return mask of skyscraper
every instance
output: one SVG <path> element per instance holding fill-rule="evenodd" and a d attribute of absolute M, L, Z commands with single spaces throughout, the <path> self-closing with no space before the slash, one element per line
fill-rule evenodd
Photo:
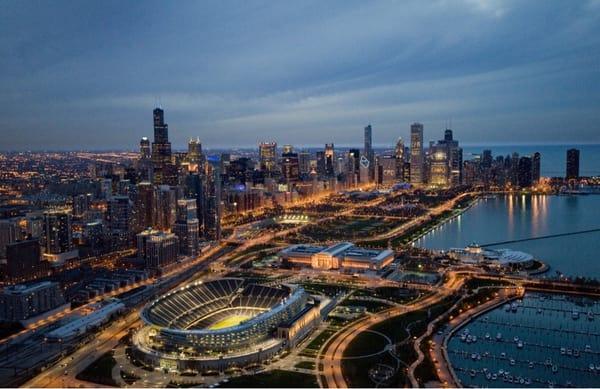
<path fill-rule="evenodd" d="M 173 170 L 171 166 L 171 144 L 168 139 L 168 126 L 164 121 L 164 111 L 160 108 L 155 108 L 153 112 L 154 134 L 154 141 L 152 144 L 152 159 L 154 167 L 154 181 L 158 184 L 173 183 Z"/>
<path fill-rule="evenodd" d="M 154 228 L 165 231 L 171 229 L 176 220 L 176 206 L 177 196 L 175 187 L 171 187 L 167 185 L 160 185 L 155 193 L 154 216 Z"/>
<path fill-rule="evenodd" d="M 205 209 L 204 214 L 205 220 L 203 221 L 204 229 L 204 234 L 207 239 L 218 241 L 221 239 L 221 215 L 222 211 L 221 202 L 221 178 L 218 161 L 209 161 L 211 162 L 206 164 L 205 199 Z"/>
<path fill-rule="evenodd" d="M 450 171 L 449 167 L 450 165 L 448 161 L 449 157 L 448 153 L 449 149 L 446 145 L 441 142 L 431 147 L 429 156 L 430 158 L 429 167 L 430 171 L 429 176 L 429 183 L 434 186 L 441 187 L 447 187 L 449 184 Z"/>
<path fill-rule="evenodd" d="M 277 143 L 273 142 L 263 142 L 259 144 L 259 150 L 260 166 L 261 170 L 269 174 L 273 173 L 276 167 L 277 161 Z"/>
<path fill-rule="evenodd" d="M 360 183 L 360 153 L 359 149 L 350 149 L 348 153 L 348 170 L 349 180 L 352 185 L 356 185 L 356 184 Z"/>
<path fill-rule="evenodd" d="M 424 129 L 422 123 L 413 123 L 411 126 L 411 153 L 410 157 L 411 169 L 411 173 L 410 182 L 413 184 L 423 184 L 423 133 Z"/>
<path fill-rule="evenodd" d="M 310 154 L 307 150 L 303 150 L 298 154 L 299 170 L 300 174 L 302 174 L 306 175 L 310 173 Z"/>
<path fill-rule="evenodd" d="M 541 174 L 541 155 L 539 152 L 535 152 L 532 157 L 532 180 L 535 185 L 539 182 Z"/>
<path fill-rule="evenodd" d="M 137 241 L 138 257 L 144 260 L 146 268 L 156 270 L 160 269 L 175 262 L 177 260 L 179 249 L 179 242 L 177 236 L 172 233 L 167 233 L 162 231 L 150 230 L 137 234 Z"/>
<path fill-rule="evenodd" d="M 463 155 L 462 150 L 459 146 L 459 142 L 453 138 L 453 131 L 447 128 L 444 132 L 444 139 L 438 141 L 436 145 L 430 151 L 430 164 L 429 168 L 430 178 L 430 182 L 434 179 L 430 176 L 433 174 L 437 175 L 436 180 L 439 182 L 435 185 L 448 186 L 456 186 L 462 183 L 462 162 Z M 446 179 L 444 184 L 440 174 L 442 169 L 439 165 L 435 169 L 432 165 L 441 163 L 441 159 L 446 159 L 447 169 L 443 168 Z M 442 158 L 442 154 L 445 154 L 445 158 Z M 434 155 L 437 151 L 438 155 Z M 433 171 L 437 169 L 437 173 Z"/>
<path fill-rule="evenodd" d="M 187 161 L 190 165 L 189 170 L 192 171 L 198 171 L 202 162 L 202 145 L 200 142 L 199 138 L 194 139 L 192 138 L 188 143 Z"/>
<path fill-rule="evenodd" d="M 526 188 L 532 185 L 532 158 L 524 156 L 519 159 L 518 164 L 518 186 L 522 188 Z"/>
<path fill-rule="evenodd" d="M 396 143 L 394 156 L 396 161 L 396 179 L 402 181 L 404 180 L 404 159 L 405 161 L 404 153 L 405 149 L 404 148 L 404 143 L 401 137 L 399 137 Z"/>
<path fill-rule="evenodd" d="M 367 159 L 369 163 L 368 166 L 368 170 L 369 174 L 368 181 L 370 181 L 374 180 L 375 166 L 375 162 L 374 153 L 372 145 L 372 128 L 371 123 L 364 128 L 364 144 L 363 157 Z M 361 181 L 367 181 L 365 178 L 361 177 Z"/>
<path fill-rule="evenodd" d="M 47 211 L 43 213 L 44 223 L 44 230 L 42 242 L 42 246 L 44 250 L 44 258 L 52 262 L 61 262 L 78 257 L 78 250 L 74 248 L 72 241 L 72 218 L 71 214 L 64 211 Z"/>
<path fill-rule="evenodd" d="M 17 239 L 17 229 L 16 222 L 12 220 L 8 219 L 2 219 L 0 222 L 0 259 L 6 257 L 6 246 L 11 243 L 15 242 Z"/>
<path fill-rule="evenodd" d="M 135 217 L 135 223 L 134 228 L 135 232 L 139 232 L 153 226 L 154 220 L 153 221 L 154 213 L 154 207 L 155 187 L 149 182 L 140 182 L 137 186 L 137 194 L 135 200 L 135 205 L 134 209 Z"/>
<path fill-rule="evenodd" d="M 140 141 L 140 159 L 150 159 L 151 157 L 151 151 L 150 142 L 148 138 L 146 137 L 142 137 Z"/>
<path fill-rule="evenodd" d="M 48 263 L 41 261 L 40 243 L 38 239 L 30 239 L 11 243 L 6 247 L 7 255 L 5 281 L 13 283 L 19 283 L 34 279 L 44 275 L 44 271 L 48 268 L 43 265 Z"/>
<path fill-rule="evenodd" d="M 293 152 L 293 148 L 289 147 L 284 147 L 282 155 L 281 166 L 282 171 L 282 175 L 284 179 L 287 184 L 293 183 L 299 180 L 300 171 L 298 153 Z"/>
<path fill-rule="evenodd" d="M 567 149 L 566 170 L 566 179 L 579 179 L 579 167 L 580 151 L 577 149 Z"/>
<path fill-rule="evenodd" d="M 179 253 L 184 255 L 195 256 L 198 254 L 199 242 L 199 221 L 197 217 L 197 208 L 195 199 L 182 199 L 177 201 L 177 215 L 175 224 L 173 229 L 175 234 L 179 240 Z"/>
<path fill-rule="evenodd" d="M 120 196 L 113 196 L 108 202 L 107 219 L 111 241 L 111 245 L 113 249 L 121 249 L 129 247 L 130 242 L 132 235 L 133 217 L 131 201 L 128 196 L 118 195 Z"/>
<path fill-rule="evenodd" d="M 317 151 L 316 154 L 316 171 L 318 175 L 322 177 L 326 175 L 326 163 L 325 152 L 323 151 Z"/>
<path fill-rule="evenodd" d="M 329 143 L 325 145 L 325 155 L 324 153 L 325 161 L 325 174 L 329 177 L 333 177 L 335 174 L 335 164 L 334 145 L 333 143 Z"/>

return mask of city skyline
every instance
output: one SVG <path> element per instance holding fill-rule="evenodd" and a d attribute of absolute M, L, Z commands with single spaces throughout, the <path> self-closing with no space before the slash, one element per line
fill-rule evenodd
<path fill-rule="evenodd" d="M 410 122 L 423 122 L 426 142 L 450 123 L 464 144 L 600 144 L 599 115 L 593 104 L 599 97 L 595 67 L 598 57 L 598 2 L 489 2 L 467 1 L 453 3 L 344 3 L 279 5 L 250 3 L 233 7 L 217 3 L 140 4 L 109 3 L 86 5 L 12 3 L 1 18 L 3 60 L 1 103 L 5 121 L 0 130 L 3 150 L 83 150 L 132 149 L 141 137 L 152 135 L 146 111 L 160 103 L 169 114 L 170 136 L 174 149 L 183 148 L 190 137 L 198 137 L 208 148 L 255 147 L 260 141 L 274 139 L 279 142 L 311 147 L 334 141 L 336 145 L 359 146 L 364 125 L 373 124 L 373 146 L 394 145 L 399 136 L 408 140 Z M 161 23 L 153 21 L 158 12 Z"/>

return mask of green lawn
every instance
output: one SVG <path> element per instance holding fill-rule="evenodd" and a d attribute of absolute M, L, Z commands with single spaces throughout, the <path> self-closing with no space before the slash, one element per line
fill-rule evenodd
<path fill-rule="evenodd" d="M 87 367 L 75 377 L 78 379 L 98 384 L 117 387 L 117 383 L 112 379 L 112 370 L 116 363 L 111 350 L 103 355 Z"/>
<path fill-rule="evenodd" d="M 401 343 L 396 349 L 398 357 L 408 365 L 417 358 L 411 341 L 403 342 L 409 335 L 407 328 L 410 328 L 410 336 L 420 336 L 425 332 L 428 322 L 449 308 L 454 303 L 455 297 L 445 299 L 428 309 L 408 313 L 385 321 L 375 325 L 370 329 L 386 334 L 395 343 Z M 368 374 L 370 369 L 380 362 L 396 368 L 397 362 L 388 352 L 372 357 L 342 361 L 342 367 L 350 387 L 369 387 L 374 385 Z M 354 339 L 346 351 L 346 356 L 366 355 L 380 351 L 386 343 L 382 337 L 372 334 L 368 336 L 364 333 Z M 405 369 L 400 369 L 388 384 L 392 386 L 402 387 L 407 384 Z M 429 310 L 432 316 L 427 315 Z"/>
<path fill-rule="evenodd" d="M 315 367 L 315 362 L 311 361 L 301 361 L 294 365 L 294 367 L 304 369 L 314 369 Z"/>
<path fill-rule="evenodd" d="M 220 383 L 219 387 L 232 388 L 237 388 L 241 387 L 250 388 L 313 388 L 318 387 L 318 384 L 316 376 L 309 374 L 279 370 L 270 371 L 251 375 L 249 375 L 231 378 L 228 382 L 224 383 L 225 382 Z"/>

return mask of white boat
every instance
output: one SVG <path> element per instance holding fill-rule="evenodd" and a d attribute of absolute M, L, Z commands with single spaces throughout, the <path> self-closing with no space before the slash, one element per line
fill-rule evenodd
<path fill-rule="evenodd" d="M 572 356 L 573 352 L 572 349 L 567 349 L 566 353 L 568 356 Z"/>
<path fill-rule="evenodd" d="M 592 350 L 590 345 L 586 345 L 585 348 L 585 352 L 591 352 Z"/>
<path fill-rule="evenodd" d="M 516 362 L 512 357 L 509 362 L 511 366 L 513 366 L 517 363 Z"/>
<path fill-rule="evenodd" d="M 572 319 L 575 320 L 579 319 L 579 312 L 574 310 L 572 313 Z"/>
<path fill-rule="evenodd" d="M 523 347 L 523 343 L 522 341 L 518 341 L 517 346 L 517 348 L 522 349 Z"/>
<path fill-rule="evenodd" d="M 517 312 L 517 305 L 514 303 L 512 303 L 511 306 L 511 311 L 513 312 Z"/>
<path fill-rule="evenodd" d="M 530 378 L 526 378 L 525 381 L 525 385 L 531 385 L 532 382 Z"/>
<path fill-rule="evenodd" d="M 490 380 L 492 378 L 492 374 L 488 372 L 485 376 L 487 380 Z"/>
<path fill-rule="evenodd" d="M 519 340 L 519 337 L 517 336 L 516 335 L 513 339 L 516 344 Z"/>
<path fill-rule="evenodd" d="M 470 375 L 471 377 L 475 377 L 476 375 L 476 371 L 473 369 L 470 370 Z"/>
<path fill-rule="evenodd" d="M 474 360 L 478 359 L 477 358 L 477 357 L 475 353 L 472 353 L 471 355 L 471 359 Z"/>
<path fill-rule="evenodd" d="M 589 365 L 589 369 L 590 371 L 594 371 L 595 369 L 595 367 L 593 363 L 590 363 Z"/>
<path fill-rule="evenodd" d="M 593 321 L 594 319 L 594 313 L 592 311 L 588 311 L 587 315 L 588 319 L 588 320 Z"/>
<path fill-rule="evenodd" d="M 503 351 L 500 355 L 500 356 L 502 359 L 506 358 L 506 353 L 504 352 Z"/>
<path fill-rule="evenodd" d="M 473 343 L 476 343 L 477 341 L 477 336 L 473 335 L 471 339 Z"/>
<path fill-rule="evenodd" d="M 542 313 L 542 309 L 540 308 L 538 308 L 537 311 L 538 314 L 541 314 Z"/>
<path fill-rule="evenodd" d="M 534 362 L 529 362 L 529 368 L 534 368 Z"/>
<path fill-rule="evenodd" d="M 567 350 L 563 347 L 561 347 L 560 350 L 561 355 L 565 355 L 566 351 Z"/>
<path fill-rule="evenodd" d="M 492 381 L 496 381 L 497 379 L 497 374 L 492 374 L 491 377 Z"/>
<path fill-rule="evenodd" d="M 557 365 L 553 365 L 552 367 L 552 371 L 553 373 L 557 373 L 558 372 L 558 368 Z"/>
<path fill-rule="evenodd" d="M 545 361 L 545 365 L 548 366 L 549 366 L 553 363 L 552 362 L 551 358 L 547 358 Z"/>
<path fill-rule="evenodd" d="M 580 355 L 580 354 L 579 350 L 575 349 L 574 351 L 573 349 L 573 356 L 578 358 Z"/>
<path fill-rule="evenodd" d="M 505 311 L 508 312 L 511 310 L 511 306 L 510 304 L 506 304 L 505 307 Z"/>
<path fill-rule="evenodd" d="M 496 336 L 496 340 L 499 341 L 502 339 L 502 335 L 499 331 Z"/>
<path fill-rule="evenodd" d="M 490 338 L 490 334 L 489 333 L 485 333 L 485 336 L 484 336 L 486 340 L 489 340 Z"/>

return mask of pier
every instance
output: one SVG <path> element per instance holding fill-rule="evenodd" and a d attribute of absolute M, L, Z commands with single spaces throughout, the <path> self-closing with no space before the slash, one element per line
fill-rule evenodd
<path fill-rule="evenodd" d="M 504 245 L 508 244 L 524 242 L 538 240 L 548 239 L 560 237 L 577 235 L 591 233 L 596 232 L 600 232 L 600 228 L 591 229 L 579 231 L 563 233 L 554 234 L 542 236 L 526 238 L 521 239 L 507 240 L 503 241 L 484 244 L 481 244 L 480 247 L 487 247 Z"/>

